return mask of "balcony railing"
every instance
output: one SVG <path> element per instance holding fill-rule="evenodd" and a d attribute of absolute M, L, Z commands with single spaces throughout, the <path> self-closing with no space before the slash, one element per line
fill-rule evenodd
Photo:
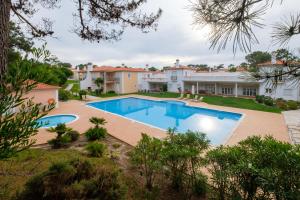
<path fill-rule="evenodd" d="M 167 82 L 167 79 L 165 78 L 158 78 L 154 77 L 156 78 L 152 77 L 147 77 L 143 78 L 144 81 L 153 82 Z"/>

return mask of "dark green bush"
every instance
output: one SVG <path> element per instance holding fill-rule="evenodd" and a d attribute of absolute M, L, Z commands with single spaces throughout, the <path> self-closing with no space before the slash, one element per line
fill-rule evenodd
<path fill-rule="evenodd" d="M 111 91 L 113 90 L 106 92 L 109 94 L 115 94 L 115 91 Z"/>
<path fill-rule="evenodd" d="M 70 92 L 63 89 L 59 89 L 59 100 L 62 101 L 67 101 L 71 98 L 72 94 Z"/>
<path fill-rule="evenodd" d="M 272 197 L 276 197 L 275 199 L 297 199 L 300 195 L 300 164 L 300 147 L 291 145 L 292 144 L 277 141 L 269 136 L 264 139 L 258 137 L 251 137 L 239 143 L 238 145 L 230 147 L 224 147 L 222 146 L 208 152 L 209 168 L 212 178 L 212 186 L 218 199 L 273 199 Z"/>
<path fill-rule="evenodd" d="M 71 141 L 72 141 L 71 137 L 68 135 L 64 135 L 60 137 L 57 137 L 48 141 L 48 144 L 52 146 L 52 148 L 56 149 L 61 148 L 67 147 L 69 146 Z"/>
<path fill-rule="evenodd" d="M 100 127 L 96 128 L 92 128 L 88 129 L 85 133 L 85 135 L 89 141 L 93 141 L 105 138 L 106 134 L 107 136 L 107 132 L 106 128 Z"/>
<path fill-rule="evenodd" d="M 263 95 L 256 95 L 256 101 L 259 103 L 264 103 L 264 100 L 265 96 Z"/>
<path fill-rule="evenodd" d="M 295 101 L 290 100 L 288 101 L 287 102 L 287 106 L 288 110 L 295 110 L 299 108 L 297 107 L 299 107 L 297 102 Z"/>
<path fill-rule="evenodd" d="M 264 100 L 264 104 L 268 106 L 274 106 L 274 100 L 270 97 L 265 97 Z"/>
<path fill-rule="evenodd" d="M 80 135 L 78 131 L 72 130 L 68 132 L 67 133 L 67 134 L 71 139 L 72 142 L 77 141 L 79 139 Z"/>
<path fill-rule="evenodd" d="M 120 171 L 113 168 L 107 169 L 103 168 L 100 166 L 96 166 L 87 161 L 78 160 L 74 160 L 70 162 L 55 163 L 45 172 L 33 177 L 26 183 L 23 191 L 17 195 L 17 199 L 23 200 L 40 199 L 91 199 L 116 200 L 125 198 L 126 188 L 120 176 Z"/>
<path fill-rule="evenodd" d="M 104 156 L 107 149 L 106 145 L 102 143 L 98 142 L 91 142 L 93 143 L 89 143 L 86 147 L 86 151 L 87 150 L 90 156 L 97 157 L 102 157 Z"/>
<path fill-rule="evenodd" d="M 85 90 L 80 90 L 79 92 L 79 96 L 82 101 L 83 97 L 84 95 L 86 99 L 87 91 Z"/>

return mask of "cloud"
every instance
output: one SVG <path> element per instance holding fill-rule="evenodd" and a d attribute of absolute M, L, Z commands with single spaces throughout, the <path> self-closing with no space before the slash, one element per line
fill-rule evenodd
<path fill-rule="evenodd" d="M 48 46 L 51 52 L 64 62 L 69 62 L 75 65 L 77 64 L 91 62 L 98 65 L 119 65 L 122 63 L 133 66 L 144 66 L 147 64 L 160 67 L 173 64 L 178 57 L 183 64 L 200 63 L 214 65 L 223 63 L 227 65 L 232 63 L 238 64 L 244 61 L 245 54 L 240 52 L 236 55 L 233 55 L 230 43 L 227 49 L 219 53 L 209 49 L 210 45 L 208 41 L 209 33 L 209 27 L 202 29 L 193 25 L 193 18 L 188 6 L 190 4 L 189 0 L 150 0 L 142 7 L 148 12 L 155 11 L 159 8 L 163 8 L 163 14 L 159 22 L 158 31 L 145 34 L 138 30 L 134 29 L 127 29 L 120 42 L 110 42 L 92 43 L 82 40 L 72 32 L 73 22 L 72 13 L 76 11 L 73 1 L 62 1 L 62 5 L 60 9 L 52 11 L 41 11 L 36 19 L 42 16 L 50 17 L 55 20 L 54 29 L 57 39 L 51 38 L 47 38 Z M 271 51 L 279 47 L 271 45 L 271 40 L 270 36 L 272 25 L 277 21 L 284 17 L 285 13 L 293 12 L 297 13 L 300 6 L 299 0 L 291 0 L 289 1 L 283 1 L 282 5 L 275 3 L 272 9 L 267 11 L 267 14 L 263 17 L 265 25 L 263 29 L 255 28 L 254 30 L 260 41 L 260 44 L 253 46 L 253 50 Z M 292 49 L 299 48 L 300 40 L 299 37 L 291 41 L 289 47 Z"/>

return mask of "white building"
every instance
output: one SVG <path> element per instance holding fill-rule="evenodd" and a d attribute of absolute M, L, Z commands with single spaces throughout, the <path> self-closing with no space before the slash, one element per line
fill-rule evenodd
<path fill-rule="evenodd" d="M 202 72 L 197 72 L 192 68 L 180 65 L 177 59 L 175 66 L 166 69 L 162 72 L 148 72 L 140 73 L 138 80 L 139 90 L 158 91 L 166 85 L 169 92 L 206 94 L 241 97 L 254 97 L 257 95 L 263 95 L 270 96 L 273 98 L 282 98 L 288 100 L 293 100 L 300 101 L 300 89 L 299 85 L 286 81 L 279 82 L 278 86 L 275 88 L 266 82 L 253 80 L 248 72 L 227 72 L 223 70 L 222 71 Z M 283 63 L 272 63 L 270 62 L 259 65 L 260 70 L 274 70 L 274 67 L 278 67 L 278 69 L 284 69 Z"/>

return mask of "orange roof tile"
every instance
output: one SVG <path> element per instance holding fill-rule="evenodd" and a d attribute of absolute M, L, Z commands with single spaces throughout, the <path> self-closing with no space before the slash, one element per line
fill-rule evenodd
<path fill-rule="evenodd" d="M 51 85 L 43 83 L 37 82 L 36 87 L 32 89 L 35 90 L 41 90 L 54 89 L 58 89 L 61 87 L 57 86 Z M 28 84 L 32 84 L 36 82 L 37 81 L 32 80 L 28 80 Z"/>
<path fill-rule="evenodd" d="M 130 72 L 144 72 L 145 70 L 146 69 L 139 68 L 135 68 L 119 67 L 106 66 L 103 66 L 99 67 L 95 67 L 93 70 L 93 72 L 119 72 L 123 71 Z"/>
<path fill-rule="evenodd" d="M 190 67 L 186 66 L 181 66 L 177 67 L 168 67 L 164 69 L 167 70 L 183 70 L 185 69 L 190 70 L 194 70 Z"/>
<path fill-rule="evenodd" d="M 272 61 L 270 61 L 258 64 L 258 66 L 267 66 L 280 65 L 284 65 L 287 63 L 284 61 L 280 60 L 276 60 L 276 63 L 272 63 Z"/>

